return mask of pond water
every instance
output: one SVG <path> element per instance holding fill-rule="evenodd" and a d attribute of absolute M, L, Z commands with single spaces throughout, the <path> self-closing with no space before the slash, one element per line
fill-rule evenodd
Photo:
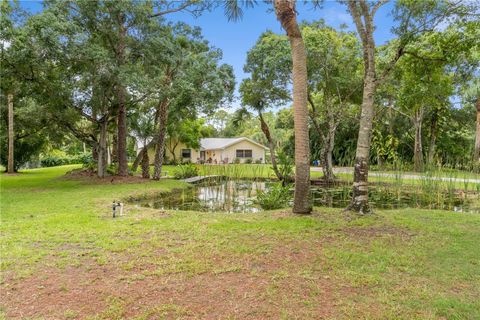
<path fill-rule="evenodd" d="M 191 210 L 207 212 L 219 211 L 224 212 L 257 212 L 263 209 L 255 202 L 257 193 L 268 189 L 277 182 L 242 180 L 230 180 L 226 181 L 210 182 L 206 184 L 199 184 L 187 189 L 176 190 L 170 193 L 160 195 L 154 198 L 141 200 L 137 203 L 142 206 L 160 209 L 181 210 Z M 459 212 L 471 212 L 480 213 L 480 202 L 478 193 L 465 195 L 460 192 L 423 192 L 404 186 L 400 188 L 385 184 L 381 185 L 372 185 L 369 189 L 369 200 L 373 208 L 389 209 L 402 208 L 414 208 L 441 209 Z M 313 205 L 340 208 L 345 208 L 349 203 L 351 196 L 351 184 L 337 184 L 328 186 L 311 186 Z"/>

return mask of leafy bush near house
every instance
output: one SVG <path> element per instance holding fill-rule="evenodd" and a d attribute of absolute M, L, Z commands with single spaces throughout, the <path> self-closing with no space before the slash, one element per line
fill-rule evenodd
<path fill-rule="evenodd" d="M 240 158 L 234 158 L 233 161 L 233 163 L 238 164 L 240 163 Z"/>
<path fill-rule="evenodd" d="M 183 164 L 177 166 L 173 176 L 177 179 L 183 179 L 191 177 L 196 176 L 200 173 L 198 169 L 195 165 L 191 164 Z"/>
<path fill-rule="evenodd" d="M 258 159 L 256 161 L 255 159 L 255 164 L 261 164 L 262 162 L 262 160 Z"/>
<path fill-rule="evenodd" d="M 290 188 L 289 186 L 283 186 L 280 184 L 275 184 L 270 190 L 266 191 L 260 191 L 257 195 L 256 203 L 260 205 L 262 209 L 269 210 L 278 209 L 283 208 L 288 206 L 291 197 Z"/>
<path fill-rule="evenodd" d="M 249 158 L 248 157 L 245 161 L 246 164 L 250 164 L 253 163 L 253 159 Z"/>

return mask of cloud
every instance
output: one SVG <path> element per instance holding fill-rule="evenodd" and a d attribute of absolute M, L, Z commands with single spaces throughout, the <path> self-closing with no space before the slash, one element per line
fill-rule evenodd
<path fill-rule="evenodd" d="M 323 16 L 327 24 L 338 25 L 342 24 L 346 24 L 350 26 L 354 23 L 350 15 L 346 10 L 346 9 L 334 7 L 332 8 L 327 8 L 323 10 Z"/>

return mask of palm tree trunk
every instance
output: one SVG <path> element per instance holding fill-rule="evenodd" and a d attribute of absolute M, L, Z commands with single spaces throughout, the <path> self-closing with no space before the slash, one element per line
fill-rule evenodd
<path fill-rule="evenodd" d="M 117 155 L 116 155 L 118 162 L 118 175 L 123 176 L 128 175 L 128 166 L 126 145 L 127 133 L 126 114 L 125 87 L 120 82 L 117 89 L 118 107 L 118 117 L 117 124 L 118 128 L 117 135 Z M 126 29 L 124 25 L 125 21 L 125 15 L 121 12 L 118 19 L 119 25 L 119 36 L 117 52 L 117 62 L 119 67 L 125 63 L 125 45 Z"/>
<path fill-rule="evenodd" d="M 163 100 L 158 107 L 158 131 L 156 139 L 156 146 L 154 164 L 154 170 L 153 179 L 158 180 L 160 179 L 163 162 L 165 150 L 165 139 L 167 126 L 168 116 L 168 110 L 169 100 Z"/>
<path fill-rule="evenodd" d="M 150 177 L 150 173 L 149 168 L 150 170 L 149 163 L 148 148 L 143 148 L 142 153 L 142 178 L 149 179 Z"/>
<path fill-rule="evenodd" d="M 479 163 L 480 161 L 480 97 L 478 97 L 476 101 L 476 135 L 474 153 L 474 158 L 475 164 Z"/>
<path fill-rule="evenodd" d="M 283 181 L 284 179 L 283 175 L 281 174 L 279 170 L 276 162 L 275 145 L 271 136 L 270 131 L 268 125 L 265 121 L 261 112 L 259 111 L 258 113 L 261 124 L 261 128 L 267 140 L 270 151 L 272 166 L 273 169 L 275 174 L 280 181 Z"/>
<path fill-rule="evenodd" d="M 14 173 L 15 171 L 14 160 L 14 125 L 13 121 L 14 121 L 13 99 L 13 95 L 14 94 L 10 93 L 7 95 L 8 105 L 8 153 L 7 172 L 10 173 Z"/>
<path fill-rule="evenodd" d="M 293 212 L 300 214 L 309 214 L 312 209 L 310 201 L 310 158 L 307 101 L 307 75 L 306 54 L 305 47 L 299 26 L 296 17 L 295 0 L 275 0 L 274 3 L 276 15 L 287 34 L 290 42 L 293 68 L 292 72 L 293 78 L 293 96 L 294 118 L 295 146 L 295 187 Z"/>
<path fill-rule="evenodd" d="M 423 159 L 422 133 L 423 110 L 422 106 L 415 112 L 414 123 L 415 132 L 414 153 L 414 169 L 417 173 L 423 171 L 424 162 Z"/>

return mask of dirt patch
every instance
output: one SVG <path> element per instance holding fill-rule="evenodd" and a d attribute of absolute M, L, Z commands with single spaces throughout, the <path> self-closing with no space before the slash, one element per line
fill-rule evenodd
<path fill-rule="evenodd" d="M 149 179 L 145 179 L 139 176 L 107 176 L 103 178 L 97 177 L 95 172 L 91 170 L 83 169 L 76 169 L 66 173 L 64 177 L 58 178 L 64 180 L 79 180 L 86 183 L 93 184 L 114 184 L 137 183 L 142 183 L 149 182 Z"/>
<path fill-rule="evenodd" d="M 335 315 L 338 295 L 349 295 L 349 288 L 338 284 L 319 270 L 321 241 L 283 243 L 262 254 L 248 254 L 232 257 L 227 254 L 209 257 L 219 271 L 209 271 L 192 274 L 177 272 L 156 274 L 156 269 L 165 257 L 166 252 L 157 248 L 148 249 L 149 256 L 154 256 L 153 263 L 145 264 L 138 268 L 125 269 L 121 267 L 127 261 L 142 258 L 137 256 L 120 256 L 101 266 L 90 258 L 84 257 L 79 267 L 67 267 L 63 269 L 45 267 L 31 276 L 21 280 L 6 279 L 2 286 L 1 303 L 9 319 L 20 319 L 26 317 L 44 317 L 48 319 L 82 319 L 97 314 L 105 319 L 130 318 L 143 315 L 148 319 L 157 319 L 161 317 L 195 319 L 278 319 L 284 316 L 292 318 L 313 319 L 328 318 Z M 228 265 L 234 261 L 238 267 L 229 269 Z M 203 255 L 199 251 L 198 260 Z"/>
<path fill-rule="evenodd" d="M 384 225 L 382 226 L 372 226 L 360 228 L 361 227 L 347 227 L 342 229 L 343 232 L 350 236 L 354 238 L 371 238 L 387 238 L 391 237 L 400 238 L 403 240 L 408 240 L 412 238 L 415 234 L 407 229 L 391 226 Z"/>

